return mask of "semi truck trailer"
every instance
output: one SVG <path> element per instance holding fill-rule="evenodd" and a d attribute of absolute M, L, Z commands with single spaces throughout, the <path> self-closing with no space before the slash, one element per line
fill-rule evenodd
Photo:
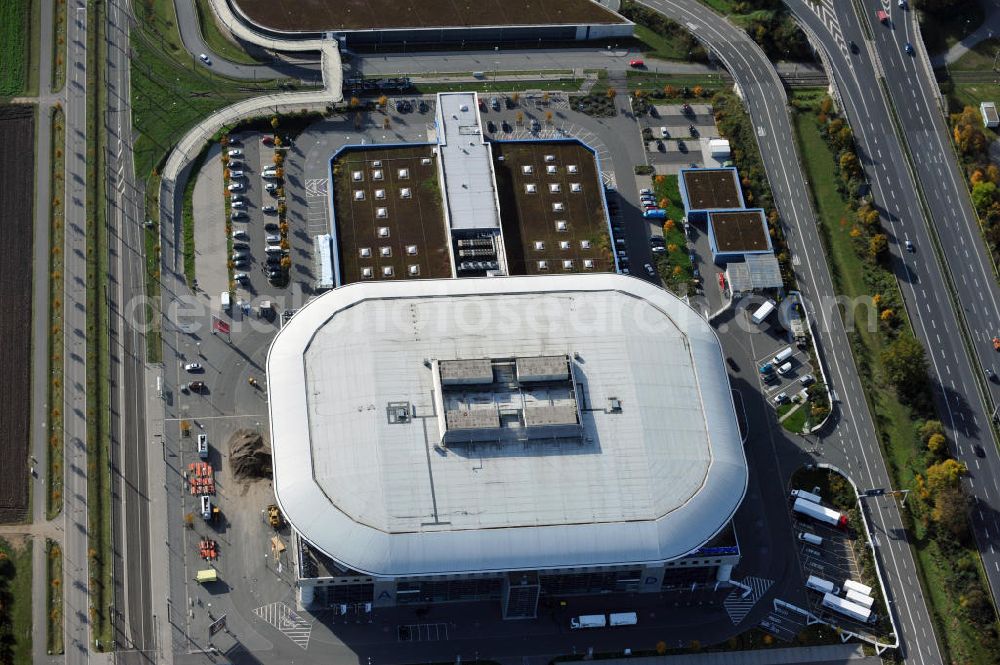
<path fill-rule="evenodd" d="M 854 619 L 858 621 L 867 623 L 872 620 L 872 615 L 871 611 L 863 606 L 832 594 L 828 593 L 823 598 L 822 605 L 844 616 Z"/>
<path fill-rule="evenodd" d="M 806 587 L 815 591 L 826 594 L 839 594 L 839 589 L 831 582 L 812 575 L 807 578 Z"/>
<path fill-rule="evenodd" d="M 846 590 L 852 590 L 864 595 L 869 596 L 872 594 L 872 587 L 865 585 L 865 584 L 848 579 L 846 579 L 843 584 L 843 588 Z"/>
<path fill-rule="evenodd" d="M 847 526 L 847 517 L 838 512 L 814 502 L 806 500 L 802 498 L 796 498 L 793 505 L 793 510 L 798 513 L 805 515 L 824 523 L 843 528 Z"/>
<path fill-rule="evenodd" d="M 599 615 L 583 615 L 571 618 L 570 625 L 571 629 L 594 628 L 602 628 L 607 625 L 605 615 L 601 614 Z"/>
<path fill-rule="evenodd" d="M 845 599 L 863 606 L 870 610 L 874 603 L 874 599 L 869 596 L 847 588 L 845 595 Z"/>

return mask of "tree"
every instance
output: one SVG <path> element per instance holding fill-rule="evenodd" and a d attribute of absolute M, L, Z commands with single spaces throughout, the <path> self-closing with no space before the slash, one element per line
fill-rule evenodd
<path fill-rule="evenodd" d="M 833 102 L 832 98 L 827 94 L 821 101 L 819 107 L 819 111 L 824 114 L 829 115 L 833 107 Z"/>
<path fill-rule="evenodd" d="M 927 441 L 927 447 L 929 452 L 937 458 L 943 457 L 947 452 L 947 439 L 942 433 L 933 433 Z"/>
<path fill-rule="evenodd" d="M 272 162 L 277 166 L 283 164 L 284 159 L 284 155 L 279 152 L 275 152 L 274 157 L 273 155 Z"/>
<path fill-rule="evenodd" d="M 520 96 L 519 92 L 515 92 L 511 95 L 511 99 L 514 104 L 520 103 L 519 102 Z"/>
<path fill-rule="evenodd" d="M 859 161 L 856 155 L 852 151 L 846 150 L 840 156 L 839 164 L 842 175 L 845 179 L 852 179 L 860 175 L 861 170 Z"/>
<path fill-rule="evenodd" d="M 384 109 L 386 106 L 388 102 L 388 98 L 387 96 L 383 94 L 378 99 L 378 106 Z"/>
<path fill-rule="evenodd" d="M 354 116 L 353 122 L 355 130 L 359 130 L 362 126 L 362 116 L 360 112 L 356 112 Z"/>
<path fill-rule="evenodd" d="M 919 428 L 918 433 L 923 443 L 928 444 L 931 437 L 936 434 L 943 436 L 944 432 L 943 426 L 941 422 L 937 420 L 927 420 Z"/>
<path fill-rule="evenodd" d="M 609 88 L 606 92 L 606 96 L 610 99 L 614 99 L 617 95 L 617 91 L 613 88 Z"/>
<path fill-rule="evenodd" d="M 880 354 L 886 378 L 895 388 L 902 398 L 912 398 L 925 388 L 927 383 L 927 361 L 924 349 L 919 342 L 910 333 L 903 333 Z"/>
<path fill-rule="evenodd" d="M 869 241 L 869 253 L 872 259 L 878 260 L 886 251 L 888 246 L 886 234 L 879 233 L 872 236 Z"/>
<path fill-rule="evenodd" d="M 278 179 L 282 179 L 284 175 L 284 172 L 283 167 L 279 167 L 275 169 L 275 174 Z"/>
<path fill-rule="evenodd" d="M 270 124 L 273 130 L 277 129 L 279 125 L 279 119 L 277 116 L 273 116 L 270 121 Z"/>
<path fill-rule="evenodd" d="M 697 97 L 701 97 L 702 96 L 704 92 L 704 88 L 700 85 L 695 85 L 692 90 L 692 94 Z"/>
<path fill-rule="evenodd" d="M 676 96 L 677 92 L 675 87 L 668 84 L 664 86 L 663 91 L 664 96 L 668 98 L 672 98 Z"/>
<path fill-rule="evenodd" d="M 542 95 L 542 100 L 543 104 L 548 104 L 550 100 L 550 94 L 548 91 L 544 91 Z"/>
<path fill-rule="evenodd" d="M 522 111 L 518 111 L 516 115 L 516 123 L 519 125 L 523 124 L 524 119 L 524 115 Z"/>
<path fill-rule="evenodd" d="M 983 213 L 994 203 L 1000 201 L 1000 188 L 992 182 L 983 181 L 974 185 L 972 189 L 972 200 L 977 210 Z"/>
<path fill-rule="evenodd" d="M 934 498 L 934 506 L 931 512 L 931 517 L 938 527 L 943 529 L 954 538 L 961 540 L 967 535 L 967 516 L 966 511 L 967 503 L 966 498 L 959 486 L 948 486 L 938 491 Z"/>
<path fill-rule="evenodd" d="M 927 487 L 934 496 L 943 490 L 950 487 L 959 488 L 959 482 L 961 477 L 967 473 L 967 468 L 964 463 L 959 462 L 951 457 L 928 467 L 926 471 L 926 475 Z"/>
<path fill-rule="evenodd" d="M 391 126 L 391 122 L 389 117 L 387 115 L 383 120 L 382 127 L 384 130 L 388 130 Z"/>
<path fill-rule="evenodd" d="M 350 99 L 349 106 L 352 108 L 356 108 L 360 106 L 361 104 L 361 100 L 356 96 L 352 96 Z"/>
<path fill-rule="evenodd" d="M 281 259 L 280 264 L 283 269 L 288 270 L 291 265 L 291 258 L 288 256 L 283 256 Z"/>
<path fill-rule="evenodd" d="M 553 120 L 553 112 L 551 111 L 546 111 L 545 115 L 546 123 L 548 124 L 552 124 Z"/>

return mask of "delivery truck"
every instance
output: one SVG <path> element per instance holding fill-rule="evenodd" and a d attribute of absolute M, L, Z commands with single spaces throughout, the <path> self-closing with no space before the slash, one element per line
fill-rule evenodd
<path fill-rule="evenodd" d="M 862 583 L 847 579 L 843 582 L 843 588 L 846 590 L 851 590 L 869 596 L 872 594 L 872 588 Z"/>
<path fill-rule="evenodd" d="M 824 523 L 843 528 L 847 526 L 847 517 L 836 511 L 811 501 L 800 498 L 796 498 L 793 505 L 793 510 L 798 513 L 805 515 Z"/>
<path fill-rule="evenodd" d="M 868 595 L 862 594 L 856 591 L 848 589 L 844 595 L 847 600 L 863 606 L 870 610 L 874 603 L 874 599 Z"/>
<path fill-rule="evenodd" d="M 612 613 L 608 615 L 609 625 L 613 627 L 618 626 L 628 626 L 637 624 L 637 614 L 634 612 L 627 612 L 623 613 Z"/>
<path fill-rule="evenodd" d="M 602 628 L 607 625 L 605 615 L 600 614 L 598 615 L 583 615 L 571 618 L 570 625 L 571 629 L 594 628 Z"/>
<path fill-rule="evenodd" d="M 655 209 L 646 210 L 643 214 L 644 218 L 651 219 L 666 219 L 666 209 L 655 208 Z"/>
<path fill-rule="evenodd" d="M 210 568 L 205 570 L 197 571 L 195 579 L 197 583 L 202 584 L 210 582 L 214 582 L 218 580 L 218 575 L 215 569 Z"/>
<path fill-rule="evenodd" d="M 815 576 L 811 575 L 806 579 L 806 588 L 825 594 L 838 594 L 840 590 L 831 582 Z"/>
<path fill-rule="evenodd" d="M 776 303 L 772 300 L 768 300 L 760 306 L 751 316 L 753 323 L 759 325 L 776 309 Z"/>
<path fill-rule="evenodd" d="M 793 350 L 790 346 L 784 348 L 775 355 L 771 361 L 774 366 L 779 366 L 789 359 L 793 355 Z"/>
<path fill-rule="evenodd" d="M 872 614 L 870 610 L 862 606 L 832 594 L 828 593 L 824 595 L 822 603 L 823 606 L 845 616 L 861 622 L 872 622 Z"/>
<path fill-rule="evenodd" d="M 792 489 L 789 495 L 793 498 L 802 498 L 817 504 L 821 504 L 821 497 L 818 495 L 808 491 L 799 489 Z"/>

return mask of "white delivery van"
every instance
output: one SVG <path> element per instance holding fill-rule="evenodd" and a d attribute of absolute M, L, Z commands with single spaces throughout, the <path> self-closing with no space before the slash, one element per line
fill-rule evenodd
<path fill-rule="evenodd" d="M 789 361 L 776 368 L 776 370 L 779 375 L 783 375 L 788 373 L 792 367 L 792 363 Z"/>
<path fill-rule="evenodd" d="M 793 349 L 789 346 L 780 351 L 774 356 L 772 360 L 772 365 L 779 366 L 789 359 L 793 353 Z"/>
<path fill-rule="evenodd" d="M 227 290 L 220 293 L 220 301 L 222 310 L 229 313 L 231 305 L 230 294 Z"/>
<path fill-rule="evenodd" d="M 819 546 L 823 543 L 823 538 L 815 534 L 806 532 L 799 533 L 799 540 L 809 543 L 813 545 Z"/>

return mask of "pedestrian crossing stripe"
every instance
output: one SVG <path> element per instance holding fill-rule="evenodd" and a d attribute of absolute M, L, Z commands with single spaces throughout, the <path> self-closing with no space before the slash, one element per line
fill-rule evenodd
<path fill-rule="evenodd" d="M 768 579 L 753 577 L 747 577 L 741 583 L 751 588 L 747 595 L 745 589 L 737 587 L 724 599 L 723 604 L 734 626 L 740 624 L 772 585 L 773 581 Z"/>
<path fill-rule="evenodd" d="M 307 649 L 311 636 L 312 622 L 303 618 L 283 602 L 274 602 L 254 610 L 255 615 L 284 634 L 292 641 L 303 649 Z"/>

